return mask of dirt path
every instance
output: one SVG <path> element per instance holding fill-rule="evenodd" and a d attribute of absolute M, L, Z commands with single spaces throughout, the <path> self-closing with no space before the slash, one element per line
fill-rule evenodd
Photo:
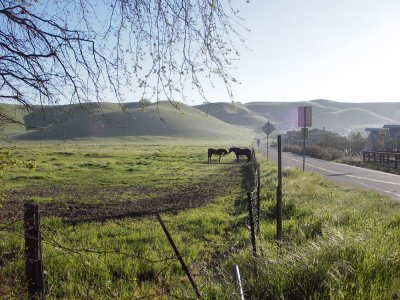
<path fill-rule="evenodd" d="M 203 205 L 224 192 L 228 188 L 224 182 L 220 181 L 215 181 L 210 183 L 203 183 L 182 189 L 173 193 L 169 193 L 165 190 L 153 190 L 148 188 L 118 187 L 101 187 L 59 186 L 32 186 L 19 191 L 14 191 L 7 193 L 7 200 L 0 209 L 0 222 L 12 220 L 22 219 L 23 209 L 23 202 L 32 200 L 33 197 L 48 197 L 61 200 L 48 202 L 39 203 L 39 208 L 42 217 L 46 217 L 53 216 L 62 218 L 73 223 L 85 221 L 98 221 L 110 219 L 129 217 L 141 217 L 151 215 L 157 211 L 164 212 L 172 212 L 195 207 Z M 121 200 L 121 195 L 131 194 L 143 195 L 145 199 L 141 200 L 131 200 L 124 198 L 126 200 Z M 85 200 L 89 198 L 93 200 Z"/>

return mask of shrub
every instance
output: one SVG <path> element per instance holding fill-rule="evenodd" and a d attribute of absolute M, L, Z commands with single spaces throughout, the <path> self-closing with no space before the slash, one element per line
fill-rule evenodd
<path fill-rule="evenodd" d="M 341 159 L 342 157 L 342 151 L 340 150 L 329 147 L 323 148 L 319 146 L 315 145 L 308 145 L 310 146 L 306 146 L 305 153 L 308 156 L 320 159 L 329 160 L 329 161 Z M 290 152 L 298 154 L 303 154 L 303 148 L 299 146 L 293 145 L 286 145 L 283 147 L 283 151 Z"/>

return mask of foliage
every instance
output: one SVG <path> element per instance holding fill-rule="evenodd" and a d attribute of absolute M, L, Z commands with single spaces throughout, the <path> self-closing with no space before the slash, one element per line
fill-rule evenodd
<path fill-rule="evenodd" d="M 358 133 L 350 133 L 348 138 L 349 142 L 349 150 L 351 154 L 360 154 L 365 147 L 367 146 L 368 142 L 367 138 L 363 137 L 360 132 L 356 132 Z"/>
<path fill-rule="evenodd" d="M 319 142 L 315 145 L 306 145 L 306 155 L 316 158 L 327 160 L 334 160 L 345 159 L 349 155 L 360 155 L 364 148 L 367 146 L 368 142 L 367 138 L 363 137 L 359 132 L 355 133 L 351 133 L 347 138 L 337 136 L 337 135 L 328 132 L 322 136 Z M 283 150 L 284 151 L 292 152 L 298 154 L 303 154 L 303 147 L 295 145 L 284 145 Z"/>
<path fill-rule="evenodd" d="M 34 160 L 26 160 L 22 161 L 11 157 L 11 151 L 8 149 L 4 150 L 0 150 L 0 171 L 1 171 L 14 166 L 22 166 L 32 170 L 36 170 L 37 168 L 37 162 Z"/>
<path fill-rule="evenodd" d="M 347 145 L 347 139 L 331 132 L 326 131 L 321 137 L 320 141 L 316 144 L 322 148 L 329 148 L 341 150 L 341 149 L 345 149 Z"/>
<path fill-rule="evenodd" d="M 307 145 L 305 151 L 305 155 L 320 159 L 329 160 L 337 160 L 341 158 L 342 158 L 342 151 L 331 147 L 323 147 L 316 145 Z M 303 154 L 303 147 L 298 146 L 294 145 L 286 145 L 283 147 L 283 151 L 290 152 L 298 154 Z"/>

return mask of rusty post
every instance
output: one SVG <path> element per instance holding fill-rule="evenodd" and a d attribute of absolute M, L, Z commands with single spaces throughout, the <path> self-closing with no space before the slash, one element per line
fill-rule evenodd
<path fill-rule="evenodd" d="M 173 249 L 175 254 L 188 278 L 195 292 L 198 299 L 202 298 L 200 293 L 190 273 L 188 268 L 183 260 L 181 255 L 177 248 L 162 219 L 158 212 L 156 212 L 156 216 L 168 240 L 170 244 Z"/>
<path fill-rule="evenodd" d="M 250 231 L 252 247 L 252 251 L 253 257 L 257 257 L 256 244 L 255 235 L 254 220 L 252 202 L 251 197 L 251 193 L 249 190 L 247 194 L 248 199 L 248 203 L 249 219 Z"/>
<path fill-rule="evenodd" d="M 28 290 L 28 300 L 39 299 L 43 299 L 44 295 L 43 274 L 41 245 L 40 224 L 38 205 L 31 203 L 24 203 L 24 225 L 25 247 L 25 268 L 26 282 Z"/>

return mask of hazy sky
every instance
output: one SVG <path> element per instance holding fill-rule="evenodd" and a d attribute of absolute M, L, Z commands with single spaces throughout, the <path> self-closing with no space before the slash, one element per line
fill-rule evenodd
<path fill-rule="evenodd" d="M 254 101 L 285 101 L 308 100 L 321 98 L 345 102 L 400 101 L 400 0 L 251 0 L 249 4 L 240 4 L 241 16 L 247 20 L 243 23 L 252 31 L 247 34 L 247 45 L 252 51 L 241 49 L 241 59 L 234 74 L 243 84 L 234 87 L 235 100 L 243 102 Z M 216 88 L 212 93 L 212 101 L 230 101 L 223 89 Z"/>

